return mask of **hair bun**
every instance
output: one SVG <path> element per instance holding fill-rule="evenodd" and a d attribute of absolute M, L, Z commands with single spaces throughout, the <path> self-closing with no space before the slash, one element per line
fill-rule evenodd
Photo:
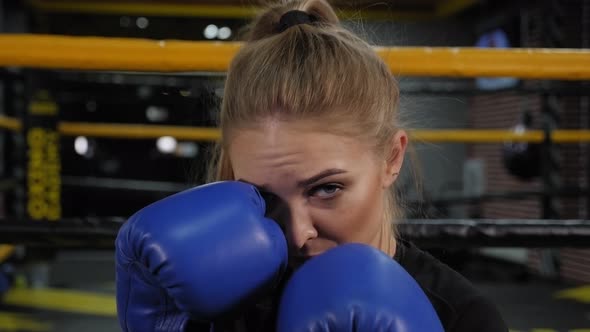
<path fill-rule="evenodd" d="M 287 12 L 282 15 L 279 21 L 276 29 L 277 33 L 281 33 L 290 28 L 297 25 L 306 24 L 312 24 L 318 21 L 317 17 L 304 11 L 298 10 L 292 10 Z"/>
<path fill-rule="evenodd" d="M 310 24 L 314 26 L 335 26 L 339 25 L 339 20 L 334 10 L 326 0 L 284 0 L 268 7 L 257 16 L 241 33 L 242 39 L 248 42 L 252 42 L 267 38 L 281 33 L 294 26 L 304 24 Z"/>

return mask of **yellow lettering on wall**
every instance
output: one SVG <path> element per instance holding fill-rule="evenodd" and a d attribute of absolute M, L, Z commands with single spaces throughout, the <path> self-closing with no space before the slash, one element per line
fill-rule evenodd
<path fill-rule="evenodd" d="M 28 174 L 27 178 L 28 196 L 27 210 L 30 217 L 36 220 L 46 219 L 51 220 L 57 220 L 61 218 L 61 164 L 59 154 L 59 135 L 56 131 L 42 128 L 31 128 L 27 134 L 27 142 L 29 146 L 28 154 L 29 158 L 27 168 Z M 37 105 L 37 110 L 46 111 L 51 108 L 48 104 L 44 106 Z"/>

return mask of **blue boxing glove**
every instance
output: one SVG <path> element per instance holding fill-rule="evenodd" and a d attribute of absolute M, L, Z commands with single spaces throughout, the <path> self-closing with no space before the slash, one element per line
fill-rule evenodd
<path fill-rule="evenodd" d="M 184 331 L 190 319 L 211 321 L 237 308 L 275 285 L 287 266 L 287 243 L 279 225 L 265 217 L 265 202 L 253 185 L 235 181 L 227 181 L 200 186 L 171 196 L 147 206 L 132 216 L 120 229 L 116 242 L 116 284 L 118 318 L 123 331 L 133 332 L 168 331 Z"/>
<path fill-rule="evenodd" d="M 277 332 L 301 332 L 305 331 L 316 332 L 346 332 L 353 331 L 364 332 L 377 331 L 406 332 L 445 332 L 436 312 L 420 287 L 410 275 L 394 260 L 375 248 L 360 244 L 345 244 L 330 250 L 306 262 L 290 279 L 282 295 L 278 315 Z"/>

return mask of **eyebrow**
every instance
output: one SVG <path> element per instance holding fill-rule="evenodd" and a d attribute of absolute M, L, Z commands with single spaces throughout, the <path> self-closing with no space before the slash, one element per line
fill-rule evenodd
<path fill-rule="evenodd" d="M 320 173 L 305 180 L 299 181 L 298 184 L 299 187 L 306 187 L 311 185 L 317 182 L 326 177 L 338 174 L 346 173 L 346 171 L 342 169 L 332 168 L 333 169 L 328 169 L 321 172 Z"/>
<path fill-rule="evenodd" d="M 299 181 L 297 182 L 298 187 L 306 187 L 311 185 L 317 182 L 326 177 L 339 174 L 348 172 L 342 169 L 332 168 L 333 169 L 328 169 L 321 172 L 305 180 Z M 260 185 L 255 184 L 240 178 L 238 181 L 244 182 L 252 185 L 256 187 L 261 191 L 270 192 L 266 184 Z"/>

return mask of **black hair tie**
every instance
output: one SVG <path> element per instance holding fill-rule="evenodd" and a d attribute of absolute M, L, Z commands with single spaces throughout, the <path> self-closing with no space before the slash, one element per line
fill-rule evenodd
<path fill-rule="evenodd" d="M 277 28 L 277 32 L 281 33 L 291 27 L 302 24 L 311 24 L 317 21 L 317 19 L 315 16 L 303 11 L 297 10 L 291 10 L 282 15 Z"/>

